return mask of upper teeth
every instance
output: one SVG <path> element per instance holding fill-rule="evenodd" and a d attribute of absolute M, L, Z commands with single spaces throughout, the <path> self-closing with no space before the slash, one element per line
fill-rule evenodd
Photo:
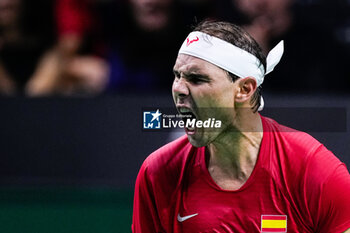
<path fill-rule="evenodd" d="M 180 110 L 179 111 L 182 113 L 190 113 L 191 112 L 190 109 L 182 107 L 178 109 Z"/>

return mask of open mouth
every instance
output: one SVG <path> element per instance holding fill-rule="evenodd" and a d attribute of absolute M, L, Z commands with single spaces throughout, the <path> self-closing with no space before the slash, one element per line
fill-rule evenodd
<path fill-rule="evenodd" d="M 180 113 L 182 118 L 185 123 L 185 129 L 186 133 L 190 133 L 191 134 L 195 132 L 196 131 L 195 122 L 197 118 L 197 117 L 191 110 L 191 109 L 183 107 L 178 108 L 178 110 Z"/>

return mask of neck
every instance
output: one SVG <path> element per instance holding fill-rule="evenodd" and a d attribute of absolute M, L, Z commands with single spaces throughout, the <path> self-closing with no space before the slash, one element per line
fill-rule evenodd
<path fill-rule="evenodd" d="M 225 189 L 237 189 L 241 187 L 250 176 L 253 170 L 257 160 L 263 133 L 261 119 L 257 113 L 248 116 L 245 114 L 244 118 L 240 118 L 238 114 L 233 128 L 233 126 L 225 132 L 220 135 L 216 140 L 207 146 L 208 160 L 208 164 L 207 162 L 209 172 L 219 186 Z"/>

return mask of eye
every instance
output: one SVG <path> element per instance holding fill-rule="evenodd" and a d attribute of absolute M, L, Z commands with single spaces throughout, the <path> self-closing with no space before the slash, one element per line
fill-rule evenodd
<path fill-rule="evenodd" d="M 208 82 L 208 78 L 205 76 L 197 74 L 191 74 L 188 76 L 188 80 L 194 84 L 199 84 L 203 83 Z"/>
<path fill-rule="evenodd" d="M 173 71 L 173 73 L 176 79 L 180 78 L 180 73 L 176 71 Z"/>
<path fill-rule="evenodd" d="M 197 84 L 202 83 L 202 80 L 201 80 L 197 78 L 194 78 L 190 80 L 192 83 Z"/>

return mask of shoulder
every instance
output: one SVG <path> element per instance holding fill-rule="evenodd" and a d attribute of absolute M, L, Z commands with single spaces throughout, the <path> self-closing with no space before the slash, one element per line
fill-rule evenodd
<path fill-rule="evenodd" d="M 322 144 L 310 135 L 304 132 L 282 125 L 278 123 L 274 120 L 266 117 L 262 117 L 264 126 L 264 131 L 271 134 L 273 139 L 275 143 L 280 143 L 288 147 L 285 149 L 290 149 L 294 151 L 298 149 L 309 152 L 316 150 Z"/>
<path fill-rule="evenodd" d="M 275 150 L 287 158 L 291 159 L 300 160 L 304 162 L 311 156 L 316 153 L 320 151 L 328 151 L 323 145 L 323 144 L 307 133 L 293 129 L 278 123 L 274 120 L 269 118 L 263 117 L 264 130 L 265 134 L 269 136 L 269 142 L 270 146 L 274 146 Z"/>
<path fill-rule="evenodd" d="M 189 142 L 186 135 L 185 135 L 163 146 L 152 153 L 148 156 L 144 162 L 143 166 L 147 166 L 150 171 L 155 172 L 158 170 L 168 169 L 182 162 L 182 160 L 192 151 L 193 147 Z"/>
<path fill-rule="evenodd" d="M 344 164 L 330 151 L 318 141 L 308 134 L 280 125 L 276 122 L 266 118 L 262 121 L 269 127 L 269 132 L 264 131 L 264 135 L 268 135 L 268 158 L 264 164 L 264 169 L 268 172 L 283 195 L 299 212 L 304 222 L 314 229 L 319 228 L 326 229 L 334 223 L 344 224 L 343 218 L 348 218 L 350 206 L 344 203 L 349 203 L 348 195 L 342 198 L 341 193 L 349 193 L 350 183 L 349 174 Z M 338 216 L 339 221 L 329 218 L 329 216 Z M 322 231 L 316 230 L 318 232 L 331 232 L 328 230 Z"/>
<path fill-rule="evenodd" d="M 161 185 L 172 186 L 176 186 L 184 171 L 186 166 L 194 155 L 197 148 L 193 147 L 189 142 L 186 135 L 185 135 L 165 145 L 152 153 L 146 158 L 141 167 L 139 174 L 139 176 L 145 176 L 149 183 L 157 183 Z"/>
<path fill-rule="evenodd" d="M 294 183 L 297 178 L 304 180 L 306 175 L 308 180 L 312 180 L 315 186 L 319 181 L 321 183 L 326 181 L 329 176 L 333 173 L 338 166 L 342 164 L 340 160 L 320 142 L 307 133 L 292 129 L 279 124 L 275 121 L 268 118 L 264 118 L 265 124 L 267 126 L 270 139 L 270 149 L 274 152 L 269 155 L 273 165 L 271 168 L 282 169 L 285 177 L 291 177 Z"/>

